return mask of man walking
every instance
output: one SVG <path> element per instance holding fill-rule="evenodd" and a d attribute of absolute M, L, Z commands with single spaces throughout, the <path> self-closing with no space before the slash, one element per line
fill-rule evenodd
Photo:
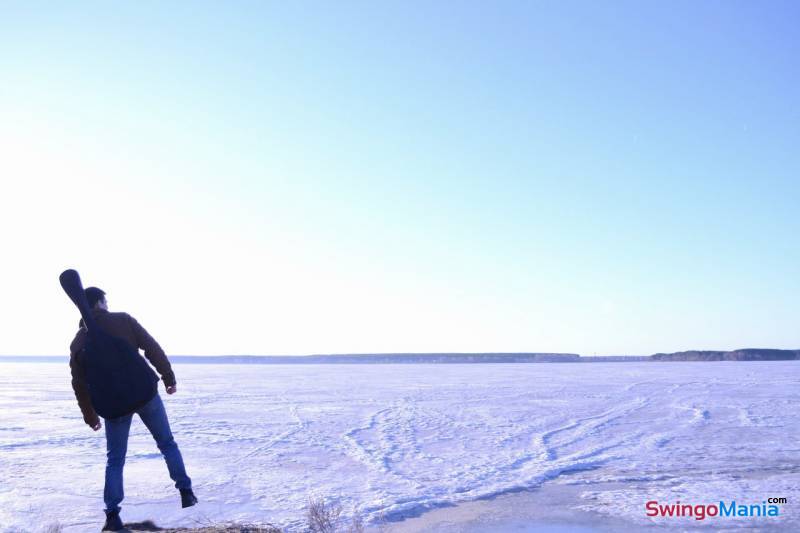
<path fill-rule="evenodd" d="M 162 349 L 152 336 L 129 314 L 120 312 L 109 312 L 104 291 L 94 286 L 84 290 L 94 320 L 104 332 L 127 341 L 135 348 L 144 350 L 144 355 L 156 369 L 165 385 L 168 394 L 176 393 L 176 380 L 169 361 Z M 119 505 L 123 499 L 123 472 L 133 412 L 120 417 L 104 419 L 107 449 L 104 496 L 106 519 L 103 531 L 117 531 L 123 529 Z M 186 472 L 180 451 L 172 435 L 163 403 L 157 392 L 153 398 L 135 411 L 152 435 L 165 459 L 170 476 L 180 493 L 183 508 L 194 505 L 197 501 L 191 487 L 191 480 Z M 87 328 L 81 318 L 80 328 L 70 346 L 70 364 L 73 388 L 85 422 L 97 432 L 103 426 L 92 404 L 86 381 L 84 362 L 81 356 L 87 337 Z"/>

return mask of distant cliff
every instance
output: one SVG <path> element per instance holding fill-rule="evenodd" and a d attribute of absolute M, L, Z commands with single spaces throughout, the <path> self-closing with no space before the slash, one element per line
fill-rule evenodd
<path fill-rule="evenodd" d="M 651 360 L 656 361 L 765 361 L 788 360 L 796 360 L 800 359 L 800 350 L 763 349 L 755 348 L 749 348 L 730 351 L 687 351 L 671 353 L 658 353 L 651 356 Z"/>

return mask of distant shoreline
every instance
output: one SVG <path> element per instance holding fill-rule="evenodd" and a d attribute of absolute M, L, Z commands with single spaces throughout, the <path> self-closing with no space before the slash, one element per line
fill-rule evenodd
<path fill-rule="evenodd" d="M 646 356 L 626 355 L 604 356 L 582 356 L 577 354 L 559 353 L 396 353 L 370 354 L 325 354 L 303 355 L 230 355 L 208 356 L 170 355 L 170 360 L 175 363 L 192 364 L 475 364 L 498 363 L 584 363 L 611 362 L 732 361 L 777 361 L 800 360 L 800 350 L 790 350 L 749 348 L 730 351 L 687 351 L 671 353 L 659 353 Z M 0 362 L 21 362 L 66 363 L 69 356 L 38 356 L 0 355 Z"/>

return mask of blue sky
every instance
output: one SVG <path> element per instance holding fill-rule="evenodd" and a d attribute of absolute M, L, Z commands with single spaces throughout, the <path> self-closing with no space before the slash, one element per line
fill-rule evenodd
<path fill-rule="evenodd" d="M 800 193 L 799 6 L 792 2 L 424 2 L 267 3 L 261 2 L 18 3 L 0 7 L 0 169 L 3 185 L 0 213 L 6 259 L 0 268 L 9 284 L 0 313 L 3 354 L 64 354 L 77 325 L 77 314 L 56 283 L 63 268 L 78 268 L 86 283 L 106 289 L 111 310 L 127 310 L 152 332 L 170 354 L 277 354 L 450 351 L 549 351 L 608 354 L 747 347 L 798 348 L 798 201 Z"/>

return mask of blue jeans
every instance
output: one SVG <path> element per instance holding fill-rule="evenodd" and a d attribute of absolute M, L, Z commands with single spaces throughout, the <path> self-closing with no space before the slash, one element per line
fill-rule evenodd
<path fill-rule="evenodd" d="M 125 461 L 130 427 L 133 414 L 129 414 L 118 418 L 110 419 L 105 419 L 105 428 L 107 447 L 107 461 L 105 475 L 104 499 L 106 512 L 120 510 L 120 504 L 124 498 L 123 483 L 123 469 Z M 154 398 L 136 411 L 139 416 L 152 435 L 166 462 L 169 474 L 177 489 L 191 488 L 191 480 L 186 473 L 181 453 L 172 435 L 164 406 L 158 392 Z"/>

